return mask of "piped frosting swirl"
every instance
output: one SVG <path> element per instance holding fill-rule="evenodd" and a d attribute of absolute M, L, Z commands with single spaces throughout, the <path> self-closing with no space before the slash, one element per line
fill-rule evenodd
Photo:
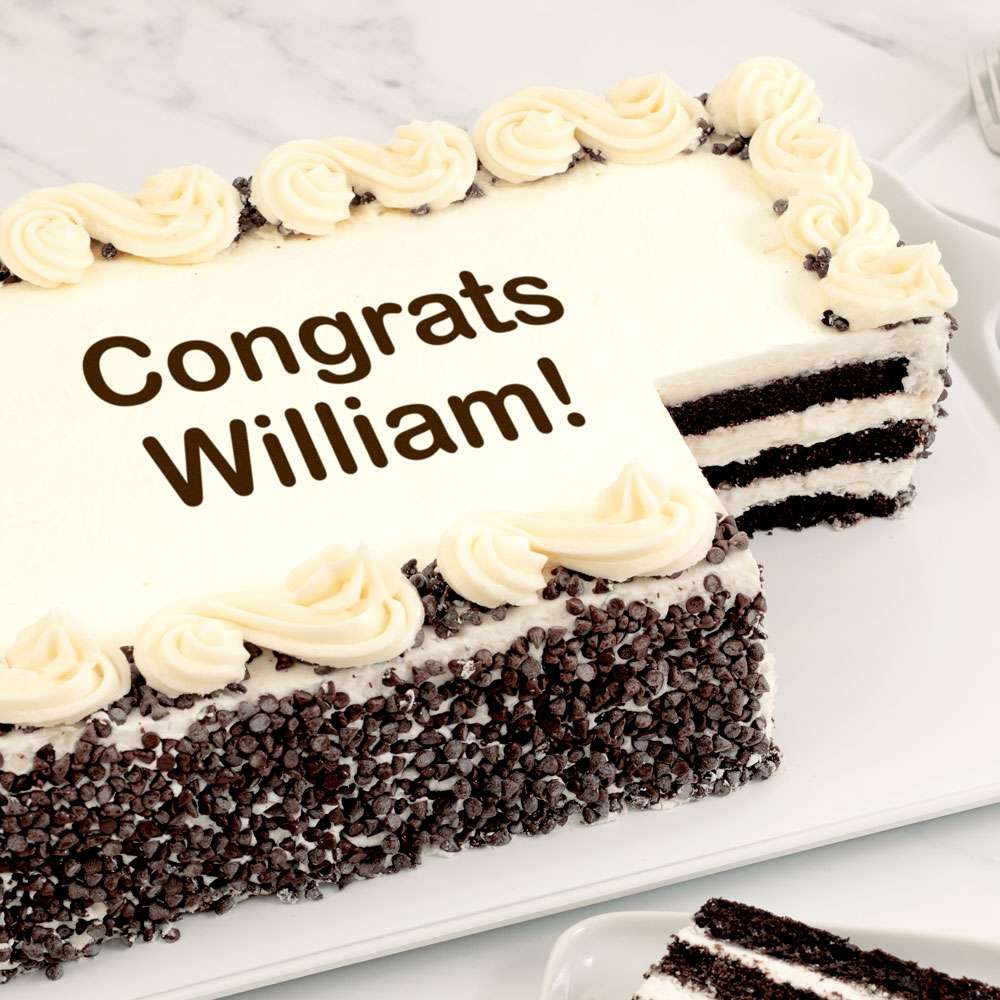
<path fill-rule="evenodd" d="M 775 197 L 817 188 L 847 190 L 864 197 L 871 193 L 873 182 L 871 172 L 863 160 L 853 136 L 846 130 L 797 117 L 794 110 L 763 122 L 751 138 L 749 150 L 751 164 L 764 187 Z"/>
<path fill-rule="evenodd" d="M 467 133 L 449 123 L 417 121 L 397 129 L 394 139 L 384 147 L 348 138 L 290 142 L 278 147 L 265 158 L 253 176 L 251 195 L 253 203 L 268 221 L 304 235 L 327 236 L 348 216 L 355 191 L 372 193 L 378 202 L 388 208 L 413 209 L 425 206 L 436 210 L 463 199 L 473 183 L 477 167 L 475 150 Z"/>
<path fill-rule="evenodd" d="M 224 620 L 172 607 L 162 612 L 149 621 L 140 631 L 133 655 L 138 668 L 150 686 L 170 697 L 177 697 L 183 694 L 208 694 L 244 679 L 250 655 L 245 645 L 242 632 Z"/>
<path fill-rule="evenodd" d="M 487 515 L 466 519 L 444 539 L 438 566 L 449 585 L 464 597 L 488 606 L 499 602 L 520 605 L 534 603 L 545 580 L 542 568 L 558 566 L 616 581 L 647 575 L 664 575 L 686 569 L 704 557 L 714 538 L 716 509 L 707 496 L 668 485 L 637 462 L 631 462 L 591 506 L 569 510 L 523 514 Z"/>
<path fill-rule="evenodd" d="M 410 647 L 423 621 L 424 611 L 418 594 L 406 578 L 366 548 L 348 549 L 333 545 L 293 571 L 282 586 L 187 603 L 161 612 L 142 627 L 135 648 L 135 663 L 152 687 L 167 694 L 208 693 L 244 676 L 248 655 L 243 643 L 247 642 L 315 664 L 338 668 L 358 667 L 392 659 Z"/>
<path fill-rule="evenodd" d="M 728 135 L 750 137 L 765 121 L 790 112 L 799 120 L 818 120 L 823 106 L 816 93 L 813 80 L 791 61 L 776 57 L 758 57 L 744 61 L 712 91 L 706 105 L 708 113 L 717 130 Z"/>
<path fill-rule="evenodd" d="M 439 570 L 451 587 L 463 597 L 482 606 L 491 608 L 503 605 L 529 605 L 537 602 L 546 581 L 544 570 L 547 562 L 546 554 L 537 550 L 531 535 L 500 515 L 463 517 L 442 539 L 437 560 Z"/>
<path fill-rule="evenodd" d="M 781 226 L 785 245 L 799 255 L 865 243 L 866 299 L 876 295 L 879 279 L 893 285 L 879 310 L 861 309 L 856 298 L 839 303 L 834 296 L 847 280 L 848 261 L 824 292 L 837 315 L 884 315 L 892 322 L 913 318 L 902 313 L 912 298 L 897 294 L 895 260 L 874 266 L 873 249 L 891 250 L 897 236 L 884 208 L 869 198 L 873 179 L 850 133 L 818 121 L 822 107 L 811 78 L 786 59 L 762 57 L 744 61 L 711 92 L 705 108 L 661 72 L 627 79 L 603 97 L 575 89 L 530 87 L 492 105 L 478 120 L 473 137 L 448 123 L 416 121 L 401 127 L 385 147 L 347 138 L 290 142 L 278 147 L 262 161 L 251 182 L 250 197 L 261 218 L 288 231 L 314 236 L 329 236 L 348 217 L 359 193 L 370 194 L 387 209 L 438 209 L 463 199 L 474 183 L 478 159 L 496 177 L 516 184 L 564 172 L 586 147 L 605 159 L 624 164 L 657 164 L 700 144 L 709 116 L 718 132 L 751 137 L 747 152 L 756 177 L 772 197 L 790 201 Z M 94 261 L 91 239 L 114 244 L 117 249 L 155 261 L 187 264 L 208 260 L 230 245 L 238 234 L 241 200 L 233 188 L 207 168 L 189 165 L 151 177 L 135 200 L 88 183 L 36 191 L 11 204 L 0 216 L 0 261 L 18 278 L 47 288 L 79 282 Z M 953 305 L 949 278 L 930 253 L 921 255 L 924 276 L 939 292 L 926 298 Z"/>
<path fill-rule="evenodd" d="M 237 234 L 241 200 L 231 184 L 203 166 L 186 166 L 163 171 L 147 180 L 137 197 L 133 199 L 94 184 L 80 183 L 38 190 L 12 203 L 0 216 L 0 258 L 12 273 L 33 284 L 49 288 L 79 282 L 94 260 L 90 240 L 113 244 L 119 250 L 161 263 L 188 264 L 207 261 L 232 244 Z"/>
<path fill-rule="evenodd" d="M 751 137 L 748 156 L 756 177 L 772 197 L 784 200 L 780 228 L 784 245 L 802 258 L 825 247 L 833 255 L 821 283 L 821 297 L 831 313 L 848 321 L 847 328 L 861 329 L 885 325 L 944 311 L 954 305 L 958 297 L 934 244 L 897 247 L 899 235 L 883 206 L 869 197 L 874 180 L 849 132 L 818 122 L 821 107 L 811 80 L 787 60 L 758 57 L 742 64 L 711 93 L 706 106 L 717 130 Z"/>
<path fill-rule="evenodd" d="M 513 183 L 529 181 L 565 171 L 582 145 L 595 150 L 611 161 L 630 164 L 659 163 L 695 145 L 700 134 L 698 123 L 705 109 L 664 74 L 660 73 L 627 79 L 611 90 L 605 98 L 582 91 L 550 87 L 530 87 L 492 105 L 478 120 L 473 135 L 476 149 L 484 167 L 497 177 Z"/>
<path fill-rule="evenodd" d="M 79 625 L 61 613 L 51 613 L 19 634 L 0 662 L 0 722 L 15 725 L 50 726 L 73 723 L 125 696 L 130 687 L 131 673 L 127 660 L 120 649 L 104 647 Z"/>

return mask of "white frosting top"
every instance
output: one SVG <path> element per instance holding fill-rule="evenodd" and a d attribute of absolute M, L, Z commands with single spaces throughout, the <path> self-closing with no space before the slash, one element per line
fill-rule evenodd
<path fill-rule="evenodd" d="M 565 171 L 582 145 L 596 150 L 614 162 L 636 164 L 661 162 L 693 146 L 699 135 L 698 120 L 704 116 L 703 105 L 682 90 L 663 73 L 624 80 L 604 98 L 581 91 L 552 87 L 530 87 L 489 107 L 481 116 L 474 129 L 475 146 L 483 166 L 498 178 L 514 183 L 534 180 Z"/>
<path fill-rule="evenodd" d="M 743 62 L 711 92 L 707 104 L 707 110 L 717 130 L 728 135 L 750 137 L 767 120 L 790 111 L 799 120 L 818 120 L 823 105 L 816 94 L 813 80 L 789 60 L 775 57 L 758 57 Z"/>
<path fill-rule="evenodd" d="M 834 252 L 848 240 L 884 250 L 892 248 L 895 232 L 883 207 L 869 199 L 873 179 L 850 133 L 818 121 L 821 105 L 812 80 L 791 62 L 773 56 L 746 60 L 713 90 L 705 108 L 662 73 L 627 79 L 604 97 L 565 88 L 532 87 L 488 107 L 475 126 L 474 139 L 447 122 L 415 122 L 400 128 L 386 147 L 347 138 L 284 143 L 265 158 L 254 175 L 250 195 L 266 221 L 296 233 L 327 237 L 350 216 L 356 193 L 370 194 L 387 209 L 439 209 L 464 199 L 475 177 L 478 159 L 495 176 L 515 184 L 565 172 L 585 145 L 611 161 L 635 165 L 660 163 L 697 146 L 706 113 L 720 132 L 750 136 L 749 155 L 755 176 L 773 198 L 792 199 L 782 227 L 786 244 L 797 253 L 812 253 L 822 245 Z M 240 198 L 219 176 L 203 167 L 186 167 L 156 175 L 134 201 L 88 183 L 41 190 L 17 201 L 0 216 L 0 260 L 19 278 L 46 287 L 77 283 L 93 261 L 90 239 L 113 243 L 120 250 L 156 261 L 187 263 L 206 261 L 230 245 L 238 230 Z M 879 295 L 879 279 L 886 294 L 869 311 L 899 322 L 913 317 L 902 314 L 909 300 L 894 290 L 893 262 L 867 268 L 866 302 Z M 839 285 L 832 282 L 823 295 L 834 313 L 864 315 L 852 293 L 838 300 Z M 923 253 L 931 284 L 943 291 L 950 284 L 948 276 Z M 942 293 L 935 299 L 949 309 L 955 299 Z"/>
<path fill-rule="evenodd" d="M 891 222 L 887 209 L 881 204 L 850 189 L 819 188 L 800 192 L 789 199 L 788 207 L 781 217 L 782 231 L 786 245 L 802 257 L 824 247 L 836 253 L 846 241 L 863 241 L 870 245 L 888 249 L 895 246 L 900 238 L 898 232 Z"/>
<path fill-rule="evenodd" d="M 438 559 L 440 571 L 449 584 L 462 595 L 484 605 L 536 603 L 543 581 L 546 562 L 619 582 L 643 575 L 665 575 L 687 568 L 703 558 L 714 537 L 717 507 L 704 494 L 668 484 L 636 460 L 627 464 L 613 484 L 600 494 L 592 504 L 581 508 L 526 514 L 470 516 L 445 536 Z"/>
<path fill-rule="evenodd" d="M 545 569 L 548 558 L 546 554 L 536 549 L 531 535 L 501 515 L 470 515 L 462 519 L 444 535 L 438 552 L 438 568 L 451 587 L 464 597 L 484 607 L 495 607 L 501 605 L 527 605 L 536 603 L 546 582 Z"/>
<path fill-rule="evenodd" d="M 121 698 L 130 689 L 130 667 L 121 651 L 112 647 L 104 648 L 80 626 L 62 614 L 51 613 L 21 632 L 0 662 L 0 723 L 45 726 L 73 723 Z"/>
<path fill-rule="evenodd" d="M 415 122 L 397 129 L 395 138 L 384 147 L 348 138 L 287 142 L 268 155 L 253 174 L 251 200 L 270 223 L 283 225 L 294 232 L 319 236 L 329 235 L 339 223 L 348 217 L 355 191 L 370 193 L 385 207 L 403 209 L 424 207 L 439 209 L 463 199 L 474 180 L 477 168 L 476 153 L 467 132 L 445 122 Z"/>
<path fill-rule="evenodd" d="M 868 198 L 872 180 L 849 134 L 816 122 L 819 107 L 809 79 L 778 59 L 744 63 L 712 96 L 717 126 L 752 132 L 749 167 L 732 157 L 675 155 L 697 143 L 704 108 L 661 74 L 626 81 L 605 98 L 557 88 L 530 88 L 488 109 L 470 136 L 442 122 L 413 123 L 384 148 L 344 139 L 286 144 L 267 157 L 254 177 L 252 196 L 269 221 L 332 240 L 283 240 L 268 228 L 232 247 L 242 203 L 234 188 L 206 168 L 186 167 L 156 175 L 134 200 L 92 185 L 69 185 L 27 195 L 0 215 L 0 259 L 26 283 L 1 289 L 0 421 L 33 427 L 30 435 L 0 435 L 0 464 L 18 488 L 0 491 L 4 563 L 32 568 L 0 584 L 0 648 L 48 606 L 66 602 L 111 648 L 129 642 L 161 691 L 211 691 L 244 675 L 247 641 L 334 666 L 387 657 L 419 628 L 419 605 L 396 569 L 405 558 L 440 558 L 451 585 L 477 604 L 531 603 L 548 562 L 615 579 L 687 565 L 705 553 L 714 499 L 647 381 L 678 387 L 707 372 L 733 372 L 790 349 L 816 355 L 843 335 L 818 325 L 824 307 L 848 319 L 854 330 L 949 309 L 956 295 L 933 245 L 897 248 L 885 210 Z M 519 397 L 505 402 L 514 437 L 489 407 L 471 432 L 449 409 L 487 391 L 526 385 L 539 398 L 544 420 Z M 247 582 L 330 539 L 345 544 L 310 564 L 328 589 L 294 583 L 245 590 Z M 483 185 L 486 197 L 422 218 L 384 208 L 442 208 L 465 197 L 478 153 L 489 170 L 515 183 Z M 128 406 L 108 402 L 82 378 L 82 358 L 108 336 L 118 344 L 98 356 L 99 376 Z M 804 272 L 800 256 L 823 245 L 834 251 L 826 279 Z M 702 305 L 717 295 L 719 273 L 746 323 Z M 595 504 L 593 499 L 619 471 L 623 441 L 640 462 Z M 91 238 L 125 251 L 111 264 L 92 268 Z M 583 144 L 611 162 L 566 167 Z M 197 502 L 180 503 L 176 483 L 199 475 Z M 630 331 L 628 351 L 609 351 L 608 330 Z M 208 593 L 230 596 L 190 601 L 192 567 Z M 545 358 L 558 368 L 562 389 L 539 378 Z M 65 504 L 65 482 L 97 503 Z M 102 587 L 93 587 L 91 552 L 102 552 Z M 373 193 L 379 205 L 352 207 L 355 190 Z M 364 537 L 379 547 L 379 559 L 354 551 Z M 539 513 L 483 517 L 484 496 L 492 509 Z M 198 268 L 161 268 L 147 262 L 203 262 Z M 776 196 L 790 201 L 782 219 L 771 210 Z M 164 461 L 155 466 L 148 442 L 160 443 Z M 543 238 L 525 240 L 525 218 Z M 198 439 L 219 448 L 210 462 Z M 72 286 L 43 294 L 30 286 Z M 542 185 L 517 183 L 557 173 Z M 36 462 L 41 440 L 50 461 Z"/>

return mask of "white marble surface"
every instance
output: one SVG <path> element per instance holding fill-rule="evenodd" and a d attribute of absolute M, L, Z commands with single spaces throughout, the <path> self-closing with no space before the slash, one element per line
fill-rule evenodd
<path fill-rule="evenodd" d="M 729 896 L 818 923 L 893 928 L 1000 940 L 1000 805 L 720 874 L 607 903 L 248 993 L 244 1000 L 432 1000 L 535 1000 L 548 952 L 560 933 L 580 919 L 617 909 L 693 910 L 713 895 Z"/>
<path fill-rule="evenodd" d="M 376 7 L 366 0 L 284 2 L 209 0 L 183 5 L 164 5 L 151 0 L 37 3 L 32 0 L 6 0 L 0 22 L 0 55 L 5 83 L 0 151 L 0 202 L 34 186 L 74 179 L 101 181 L 134 190 L 146 173 L 167 165 L 199 160 L 230 175 L 249 172 L 270 146 L 287 139 L 342 133 L 376 139 L 401 122 L 420 115 L 470 123 L 479 109 L 508 90 L 532 83 L 549 82 L 603 89 L 623 76 L 664 67 L 691 89 L 703 90 L 748 54 L 778 52 L 801 61 L 815 75 L 831 121 L 851 123 L 868 154 L 881 156 L 962 84 L 956 56 L 987 18 L 981 0 L 922 5 L 895 0 L 876 16 L 862 0 L 738 3 L 576 0 L 543 4 L 520 0 L 478 9 L 460 0 L 385 0 Z"/>
<path fill-rule="evenodd" d="M 171 6 L 150 0 L 7 1 L 0 16 L 0 60 L 5 84 L 0 138 L 0 204 L 30 188 L 75 179 L 95 180 L 134 191 L 147 173 L 163 166 L 198 160 L 231 175 L 248 173 L 271 146 L 285 139 L 342 133 L 377 139 L 412 117 L 443 117 L 466 125 L 488 101 L 517 86 L 544 81 L 600 89 L 626 75 L 664 67 L 691 89 L 704 90 L 741 57 L 768 52 L 796 58 L 816 76 L 829 121 L 851 125 L 868 156 L 890 157 L 895 147 L 909 150 L 892 162 L 931 196 L 947 203 L 949 189 L 962 188 L 960 211 L 971 218 L 993 211 L 975 187 L 1000 184 L 1000 161 L 983 160 L 959 114 L 958 135 L 974 154 L 949 153 L 950 127 L 934 131 L 934 145 L 912 155 L 904 140 L 961 100 L 965 85 L 963 50 L 1000 40 L 1000 5 L 992 0 L 837 0 L 735 2 L 564 0 L 542 4 L 524 0 L 484 6 L 451 0 L 345 0 L 339 3 L 211 0 Z M 689 909 L 711 894 L 728 894 L 815 920 L 1000 937 L 1000 812 L 998 806 L 666 888 L 603 907 Z M 594 910 L 569 913 L 257 992 L 254 1000 L 293 1000 L 409 997 L 415 1000 L 510 1000 L 534 996 L 547 951 L 560 930 Z M 968 174 L 970 156 L 977 156 L 977 174 Z"/>

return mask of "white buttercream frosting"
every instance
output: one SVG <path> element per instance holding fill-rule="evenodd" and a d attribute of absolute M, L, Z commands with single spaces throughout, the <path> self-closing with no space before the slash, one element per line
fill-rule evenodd
<path fill-rule="evenodd" d="M 241 631 L 224 620 L 182 610 L 171 608 L 155 616 L 140 630 L 134 650 L 135 661 L 149 685 L 173 698 L 185 693 L 208 694 L 243 679 L 250 656 Z"/>
<path fill-rule="evenodd" d="M 661 162 L 692 146 L 699 136 L 698 120 L 705 114 L 701 104 L 661 73 L 627 79 L 609 92 L 606 98 L 581 91 L 552 87 L 531 87 L 498 102 L 485 111 L 474 128 L 475 147 L 484 166 L 496 177 L 515 183 L 533 180 L 564 171 L 581 145 L 595 149 L 612 161 L 632 164 Z"/>
<path fill-rule="evenodd" d="M 800 256 L 804 256 L 824 246 L 836 254 L 842 244 L 849 240 L 863 240 L 869 244 L 888 248 L 896 245 L 900 235 L 891 222 L 888 211 L 884 206 L 852 189 L 819 188 L 803 191 L 793 196 L 781 218 L 782 231 L 786 245 Z"/>
<path fill-rule="evenodd" d="M 14 725 L 47 726 L 73 723 L 109 705 L 123 696 L 130 688 L 130 668 L 120 649 L 104 647 L 80 626 L 61 613 L 51 613 L 19 634 L 0 662 L 0 722 Z"/>
<path fill-rule="evenodd" d="M 319 665 L 345 669 L 390 660 L 410 646 L 423 622 L 423 608 L 418 593 L 399 570 L 392 568 L 363 546 L 353 550 L 332 545 L 293 571 L 281 587 L 205 599 L 168 609 L 153 617 L 141 630 L 135 648 L 135 664 L 151 685 L 167 694 L 208 693 L 242 678 L 248 655 L 243 643 L 248 642 Z"/>
<path fill-rule="evenodd" d="M 426 206 L 437 210 L 464 198 L 475 177 L 477 166 L 475 151 L 468 133 L 446 122 L 415 122 L 398 128 L 395 137 L 386 147 L 348 138 L 288 142 L 272 151 L 254 172 L 251 194 L 253 203 L 271 224 L 282 224 L 293 232 L 318 236 L 331 234 L 339 222 L 347 218 L 355 191 L 370 193 L 386 208 L 411 209 Z"/>
<path fill-rule="evenodd" d="M 644 575 L 667 575 L 687 568 L 704 557 L 715 535 L 716 509 L 703 494 L 668 484 L 634 460 L 625 466 L 617 479 L 587 507 L 522 514 L 469 516 L 444 536 L 438 560 L 439 568 L 449 585 L 461 595 L 484 606 L 535 604 L 545 583 L 546 562 L 618 582 Z"/>
<path fill-rule="evenodd" d="M 824 297 L 834 312 L 848 320 L 853 329 L 867 329 L 915 317 L 930 316 L 951 308 L 957 302 L 957 292 L 946 270 L 942 267 L 940 251 L 935 243 L 886 247 L 882 245 L 861 241 L 843 246 L 832 258 L 827 276 L 820 284 Z"/>
<path fill-rule="evenodd" d="M 189 264 L 209 260 L 231 244 L 237 235 L 241 200 L 232 185 L 217 174 L 202 166 L 186 166 L 163 171 L 148 179 L 135 199 L 94 184 L 82 183 L 38 190 L 12 203 L 0 216 L 0 259 L 18 278 L 45 287 L 78 283 L 94 259 L 90 247 L 91 239 L 112 244 L 121 251 L 162 263 Z"/>
<path fill-rule="evenodd" d="M 528 605 L 537 602 L 546 580 L 544 571 L 548 556 L 534 548 L 531 535 L 500 516 L 481 516 L 471 515 L 461 519 L 443 538 L 438 553 L 438 568 L 451 587 L 463 597 L 485 607 L 496 607 L 502 605 Z"/>
<path fill-rule="evenodd" d="M 870 194 L 873 184 L 871 172 L 863 160 L 853 136 L 847 130 L 814 121 L 804 120 L 789 112 L 766 121 L 754 132 L 749 149 L 750 160 L 755 172 L 767 191 L 776 198 L 819 187 L 854 191 L 863 198 Z"/>
<path fill-rule="evenodd" d="M 730 135 L 752 136 L 763 122 L 789 111 L 799 120 L 816 121 L 822 109 L 821 102 L 816 94 L 813 80 L 790 60 L 774 57 L 758 57 L 744 61 L 711 92 L 707 104 L 708 113 L 717 130 Z"/>
<path fill-rule="evenodd" d="M 348 218 L 354 193 L 346 173 L 326 142 L 303 140 L 286 143 L 276 148 L 261 162 L 253 176 L 251 194 L 252 202 L 271 224 L 280 224 L 297 233 L 320 236 L 332 233 L 337 224 Z"/>
<path fill-rule="evenodd" d="M 616 581 L 647 575 L 665 575 L 685 569 L 704 557 L 714 538 L 716 511 L 704 494 L 669 484 L 636 462 L 631 462 L 623 470 L 617 481 L 602 493 L 592 508 L 522 516 L 516 522 L 531 535 L 535 547 L 545 552 L 553 563 L 578 571 Z"/>

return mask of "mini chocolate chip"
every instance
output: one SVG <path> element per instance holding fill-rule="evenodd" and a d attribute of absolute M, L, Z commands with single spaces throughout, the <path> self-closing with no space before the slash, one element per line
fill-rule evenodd
<path fill-rule="evenodd" d="M 267 714 L 262 712 L 255 715 L 249 720 L 248 727 L 252 732 L 261 733 L 265 731 L 270 727 L 271 721 Z"/>

